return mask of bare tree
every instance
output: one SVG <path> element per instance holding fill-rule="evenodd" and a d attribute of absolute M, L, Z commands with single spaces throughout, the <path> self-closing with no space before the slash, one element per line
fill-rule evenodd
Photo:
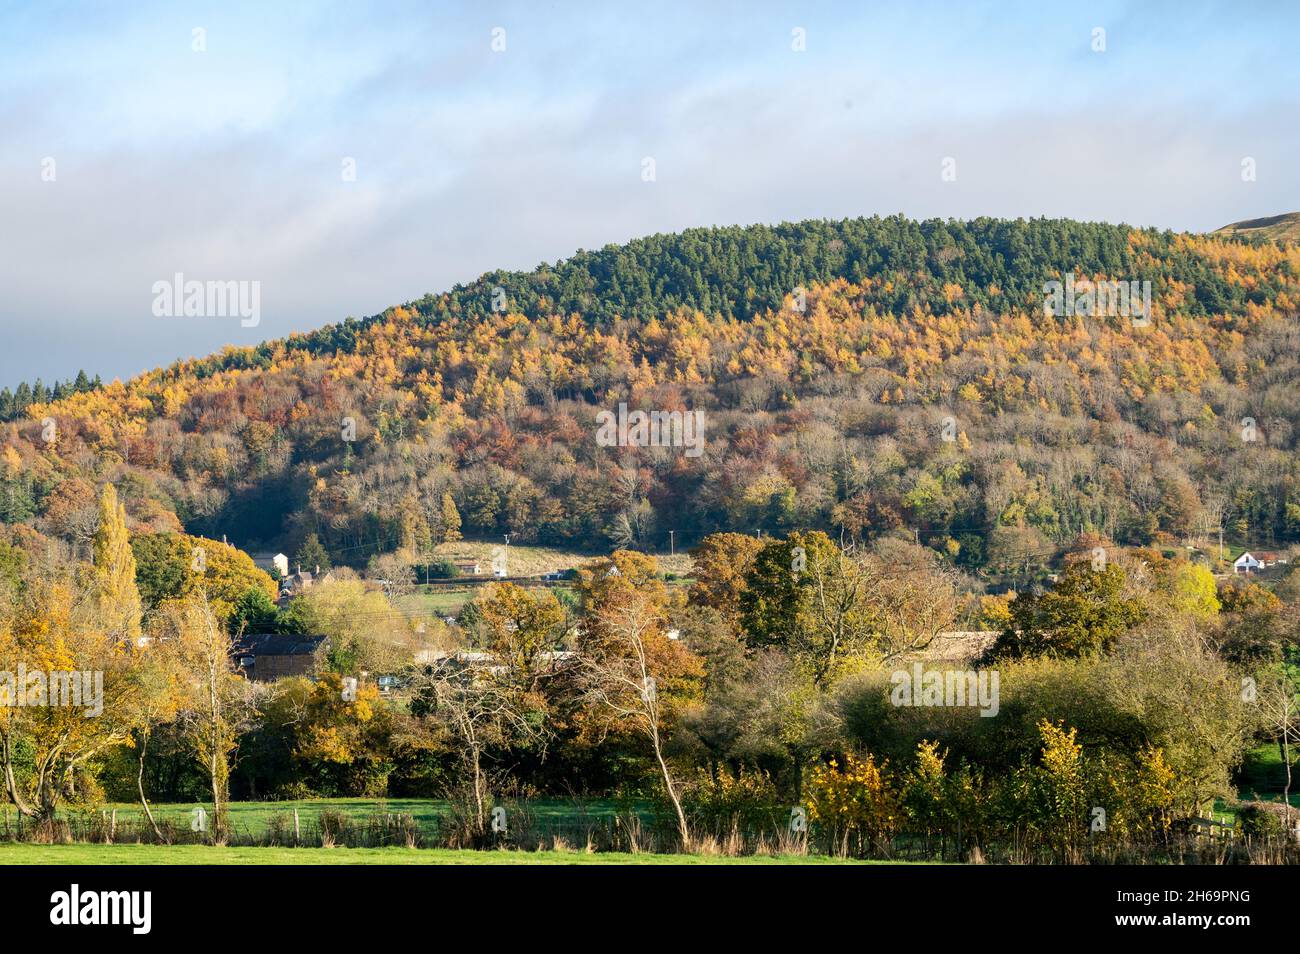
<path fill-rule="evenodd" d="M 421 685 L 415 687 L 419 702 L 412 707 L 415 714 L 428 717 L 455 741 L 454 750 L 460 758 L 470 787 L 469 799 L 472 815 L 472 835 L 481 835 L 486 831 L 492 784 L 490 765 L 493 753 L 512 745 L 539 744 L 544 747 L 550 733 L 545 722 L 529 718 L 533 710 L 528 695 L 520 690 L 505 665 L 479 666 L 458 663 L 453 659 L 427 672 Z"/>
<path fill-rule="evenodd" d="M 594 620 L 589 620 L 594 634 L 579 656 L 579 681 L 586 700 L 599 706 L 619 721 L 633 726 L 647 737 L 675 814 L 683 847 L 690 847 L 690 833 L 678 789 L 664 752 L 665 732 L 665 708 L 658 683 L 675 653 L 675 648 L 663 633 L 663 620 L 651 601 L 638 592 L 632 591 L 598 609 Z"/>
<path fill-rule="evenodd" d="M 805 654 L 814 659 L 813 679 L 820 688 L 830 683 L 844 657 L 867 654 L 883 662 L 927 648 L 938 634 L 952 626 L 957 616 L 959 601 L 953 572 L 934 563 L 922 548 L 907 544 L 908 564 L 894 568 L 875 554 L 858 552 L 856 547 L 834 548 L 828 554 L 818 547 L 808 554 L 806 571 L 812 588 L 807 613 L 796 620 L 800 631 L 791 635 L 793 645 L 809 644 Z"/>
<path fill-rule="evenodd" d="M 1260 688 L 1258 695 L 1266 728 L 1273 734 L 1277 742 L 1285 774 L 1283 797 L 1288 828 L 1291 814 L 1290 797 L 1293 769 L 1292 749 L 1300 740 L 1300 703 L 1297 698 L 1300 691 L 1300 671 L 1282 662 Z"/>
<path fill-rule="evenodd" d="M 957 617 L 960 603 L 955 582 L 955 575 L 950 569 L 930 564 L 904 567 L 898 572 L 881 571 L 871 594 L 871 600 L 876 607 L 879 635 L 876 648 L 881 660 L 887 662 L 899 656 L 926 649 L 940 633 L 952 627 Z"/>

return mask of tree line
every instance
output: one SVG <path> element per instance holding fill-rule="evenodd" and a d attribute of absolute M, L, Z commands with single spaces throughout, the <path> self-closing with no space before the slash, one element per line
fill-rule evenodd
<path fill-rule="evenodd" d="M 1102 562 L 1085 539 L 1052 587 L 998 596 L 979 593 L 925 547 L 905 542 L 841 543 L 814 529 L 766 539 L 731 533 L 709 535 L 694 548 L 690 586 L 671 585 L 650 555 L 620 549 L 580 567 L 571 595 L 501 583 L 482 587 L 455 625 L 411 608 L 343 569 L 281 606 L 270 604 L 271 580 L 234 548 L 195 538 L 132 534 L 112 485 L 104 485 L 88 559 L 67 559 L 35 535 L 15 538 L 1 553 L 0 670 L 100 671 L 104 688 L 100 715 L 42 704 L 0 706 L 0 760 L 7 798 L 39 830 L 58 826 L 60 809 L 128 799 L 139 802 L 158 841 L 178 837 L 150 811 L 158 798 L 210 803 L 214 838 L 228 837 L 230 799 L 405 795 L 449 800 L 457 844 L 489 844 L 490 808 L 522 792 L 648 799 L 674 846 L 696 849 L 710 840 L 784 831 L 793 808 L 802 809 L 825 850 L 888 856 L 903 841 L 941 855 L 1010 857 L 1019 849 L 1068 862 L 1104 844 L 1120 850 L 1166 845 L 1219 798 L 1233 798 L 1236 772 L 1251 747 L 1276 743 L 1288 776 L 1295 761 L 1299 577 L 1288 577 L 1274 593 L 1253 583 L 1217 583 L 1203 566 L 1148 550 L 1110 549 Z M 237 647 L 254 608 L 277 614 L 285 629 L 327 636 L 308 676 L 254 684 L 240 677 Z M 899 702 L 900 677 L 998 672 L 993 711 L 917 691 L 915 704 Z M 968 629 L 993 635 L 954 651 L 944 641 Z"/>

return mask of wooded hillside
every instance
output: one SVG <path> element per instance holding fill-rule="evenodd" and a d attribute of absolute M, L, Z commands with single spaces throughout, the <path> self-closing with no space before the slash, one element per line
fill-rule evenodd
<path fill-rule="evenodd" d="M 0 517 L 20 539 L 57 538 L 84 555 L 95 526 L 96 485 L 116 483 L 134 533 L 186 530 L 252 547 L 291 548 L 315 532 L 336 562 L 357 564 L 403 545 L 421 550 L 445 537 L 449 494 L 466 535 L 591 549 L 663 547 L 672 529 L 679 548 L 715 530 L 818 528 L 853 540 L 903 530 L 962 566 L 993 569 L 1048 555 L 1086 531 L 1126 544 L 1181 543 L 1223 526 L 1229 540 L 1280 545 L 1300 537 L 1300 468 L 1297 463 L 1300 246 L 1056 220 L 947 222 L 876 218 L 685 231 L 612 246 L 527 272 L 490 272 L 469 285 L 301 336 L 221 353 L 30 406 L 1 432 Z M 621 403 L 647 410 L 701 409 L 705 423 L 704 453 L 690 458 L 675 448 L 598 446 L 595 415 Z M 1154 314 L 1147 327 L 1125 317 L 1046 316 L 1042 286 L 1069 274 L 1077 280 L 1151 281 Z"/>

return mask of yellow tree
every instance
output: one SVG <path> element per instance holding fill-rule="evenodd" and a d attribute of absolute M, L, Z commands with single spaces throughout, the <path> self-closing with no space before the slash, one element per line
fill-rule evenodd
<path fill-rule="evenodd" d="M 462 519 L 450 492 L 443 492 L 441 504 L 442 541 L 447 542 L 453 542 L 462 539 L 461 529 Z"/>
<path fill-rule="evenodd" d="M 135 654 L 128 684 L 130 689 L 124 700 L 124 718 L 130 726 L 129 745 L 137 751 L 137 790 L 141 806 L 158 839 L 162 842 L 166 839 L 152 812 L 145 790 L 144 775 L 148 745 L 155 727 L 172 722 L 180 716 L 184 705 L 187 680 L 191 678 L 184 669 L 181 644 L 177 640 L 168 638 L 167 621 L 165 617 L 156 621 L 153 628 L 165 638 L 149 639 L 141 651 Z"/>
<path fill-rule="evenodd" d="M 758 538 L 738 533 L 714 533 L 707 536 L 690 552 L 694 565 L 695 582 L 691 587 L 689 595 L 691 603 L 714 607 L 730 621 L 737 621 L 740 614 L 740 596 L 745 587 L 745 578 L 763 544 Z"/>
<path fill-rule="evenodd" d="M 160 609 L 157 622 L 161 638 L 175 642 L 177 655 L 187 676 L 184 680 L 185 695 L 181 712 L 187 737 L 197 760 L 208 776 L 213 803 L 214 837 L 221 841 L 227 829 L 227 798 L 231 756 L 237 747 L 238 733 L 247 713 L 246 686 L 235 670 L 232 661 L 232 639 L 206 596 L 201 593 L 166 602 Z"/>
<path fill-rule="evenodd" d="M 76 771 L 128 737 L 129 721 L 124 717 L 131 657 L 114 634 L 108 633 L 97 615 L 93 590 L 78 585 L 75 573 L 59 566 L 42 566 L 28 574 L 21 599 L 7 609 L 0 623 L 0 761 L 6 793 L 21 814 L 48 825 L 61 801 L 74 792 Z M 18 751 L 24 748 L 31 773 L 23 779 L 18 768 Z"/>
<path fill-rule="evenodd" d="M 477 603 L 481 639 L 485 649 L 497 656 L 526 692 L 536 691 L 542 678 L 554 668 L 554 659 L 546 654 L 557 649 L 565 633 L 566 615 L 552 592 L 544 591 L 536 595 L 525 589 L 510 583 L 490 584 L 486 593 Z"/>
<path fill-rule="evenodd" d="M 136 581 L 136 564 L 126 524 L 125 507 L 119 503 L 113 484 L 105 483 L 99 501 L 99 522 L 93 541 L 93 575 L 97 617 L 110 635 L 125 645 L 136 646 L 141 634 L 141 600 Z"/>

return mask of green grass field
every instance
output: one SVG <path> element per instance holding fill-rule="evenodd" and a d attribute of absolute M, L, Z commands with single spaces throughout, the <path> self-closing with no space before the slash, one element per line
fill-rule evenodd
<path fill-rule="evenodd" d="M 418 588 L 416 592 L 399 598 L 396 602 L 398 609 L 411 615 L 425 614 L 439 617 L 447 615 L 458 616 L 465 605 L 471 601 L 482 591 L 482 587 L 489 584 L 468 584 L 455 588 L 446 587 Z M 545 592 L 550 592 L 558 597 L 562 591 L 572 591 L 565 587 L 546 587 Z M 539 587 L 537 592 L 543 592 Z"/>
<path fill-rule="evenodd" d="M 410 814 L 421 831 L 429 835 L 437 834 L 440 818 L 448 812 L 447 802 L 438 800 L 401 798 L 379 799 L 356 798 L 234 802 L 230 803 L 230 824 L 236 832 L 260 836 L 267 830 L 268 822 L 278 815 L 291 819 L 295 808 L 299 813 L 299 821 L 304 828 L 315 824 L 322 811 L 336 811 L 359 823 L 377 814 Z M 615 802 L 606 800 L 533 799 L 523 806 L 538 824 L 581 825 L 588 822 L 598 823 L 612 818 L 621 811 Z M 188 828 L 193 809 L 208 805 L 196 803 L 151 804 L 155 818 Z M 102 809 L 85 810 L 95 814 L 116 811 L 117 824 L 124 826 L 143 822 L 143 812 L 138 803 L 105 804 Z M 11 829 L 16 820 L 11 806 L 4 806 L 0 811 L 0 831 Z M 648 806 L 637 805 L 638 814 L 648 817 Z"/>
<path fill-rule="evenodd" d="M 411 615 L 426 614 L 439 617 L 449 615 L 454 617 L 459 615 L 463 606 L 475 597 L 475 589 L 469 585 L 462 588 L 421 590 L 395 600 L 398 609 Z"/>
<path fill-rule="evenodd" d="M 724 857 L 708 855 L 629 854 L 544 851 L 419 849 L 403 848 L 301 848 L 219 847 L 199 845 L 108 845 L 94 844 L 48 845 L 0 843 L 0 864 L 9 865 L 458 865 L 768 865 L 794 864 L 801 865 L 859 864 L 870 863 L 820 856 L 762 856 Z"/>
<path fill-rule="evenodd" d="M 1276 744 L 1267 744 L 1251 750 L 1247 753 L 1240 774 L 1239 797 L 1243 800 L 1257 799 L 1280 802 L 1285 782 L 1285 774 L 1279 749 Z M 1290 805 L 1300 808 L 1300 769 L 1293 767 L 1293 778 Z"/>

